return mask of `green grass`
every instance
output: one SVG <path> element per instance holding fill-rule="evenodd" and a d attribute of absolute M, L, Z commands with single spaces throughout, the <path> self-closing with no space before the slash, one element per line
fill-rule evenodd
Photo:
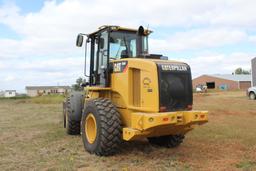
<path fill-rule="evenodd" d="M 30 103 L 43 104 L 55 104 L 62 103 L 65 97 L 62 95 L 46 95 L 44 96 L 40 96 L 31 98 L 27 101 Z"/>
<path fill-rule="evenodd" d="M 45 95 L 43 96 L 32 97 L 26 96 L 20 96 L 5 98 L 7 97 L 0 97 L 0 100 L 22 100 L 18 102 L 23 103 L 27 103 L 44 104 L 55 104 L 62 103 L 65 98 L 65 96 L 63 95 Z"/>
<path fill-rule="evenodd" d="M 22 99 L 27 99 L 31 98 L 28 96 L 16 96 L 14 97 L 0 97 L 0 100 L 15 99 L 13 100 Z"/>
<path fill-rule="evenodd" d="M 209 93 L 205 95 L 195 95 L 194 102 L 194 109 L 198 110 L 202 109 L 209 110 L 209 122 L 205 125 L 197 127 L 191 132 L 187 134 L 183 143 L 180 147 L 173 149 L 169 149 L 152 146 L 145 140 L 130 142 L 124 142 L 121 146 L 120 152 L 114 156 L 106 157 L 100 157 L 87 153 L 84 149 L 80 136 L 70 136 L 66 135 L 62 120 L 62 106 L 63 96 L 44 96 L 26 99 L 6 99 L 0 101 L 0 166 L 1 170 L 75 170 L 79 169 L 90 170 L 164 170 L 234 170 L 238 169 L 249 170 L 255 170 L 256 148 L 256 124 L 256 114 L 255 110 L 256 106 L 256 101 L 252 101 L 248 100 L 244 92 L 231 92 Z"/>
<path fill-rule="evenodd" d="M 251 170 L 256 169 L 256 161 L 243 161 L 237 164 L 236 165 L 237 168 L 245 170 Z"/>

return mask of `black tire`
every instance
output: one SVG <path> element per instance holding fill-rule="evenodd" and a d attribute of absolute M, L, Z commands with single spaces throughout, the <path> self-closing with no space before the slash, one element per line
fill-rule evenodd
<path fill-rule="evenodd" d="M 167 136 L 153 137 L 149 137 L 148 140 L 151 144 L 165 147 L 169 148 L 173 148 L 178 146 L 184 141 L 182 140 L 186 137 L 183 135 L 169 135 Z"/>
<path fill-rule="evenodd" d="M 64 101 L 63 104 L 63 125 L 65 129 L 66 127 L 66 119 L 67 121 L 66 117 L 67 113 L 66 112 L 66 101 Z"/>
<path fill-rule="evenodd" d="M 83 96 L 82 92 L 72 92 L 67 98 L 64 106 L 65 108 L 63 111 L 65 112 L 64 119 L 64 125 L 66 128 L 66 130 L 67 134 L 72 135 L 79 135 L 80 133 L 80 125 L 82 113 L 84 100 L 83 101 L 84 96 Z"/>
<path fill-rule="evenodd" d="M 97 98 L 99 99 L 95 99 L 87 101 L 84 110 L 82 117 L 81 126 L 81 134 L 85 150 L 86 150 L 91 153 L 93 153 L 99 156 L 107 156 L 115 154 L 118 150 L 121 142 L 121 122 L 120 115 L 116 108 L 109 99 Z M 90 144 L 86 136 L 85 127 L 86 119 L 89 114 L 93 115 L 96 121 L 96 128 L 97 128 L 95 141 L 91 143 Z"/>
<path fill-rule="evenodd" d="M 256 98 L 256 96 L 254 92 L 250 92 L 249 95 L 249 99 L 251 100 L 255 100 Z"/>

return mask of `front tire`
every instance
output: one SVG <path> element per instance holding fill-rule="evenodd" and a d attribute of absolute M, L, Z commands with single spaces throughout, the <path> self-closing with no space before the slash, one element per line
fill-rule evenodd
<path fill-rule="evenodd" d="M 169 148 L 173 148 L 178 146 L 184 141 L 182 140 L 186 137 L 183 135 L 166 135 L 168 136 L 153 137 L 149 137 L 148 140 L 150 144 L 151 142 L 151 144 L 165 147 Z"/>
<path fill-rule="evenodd" d="M 100 98 L 87 101 L 85 106 L 84 111 L 81 122 L 81 133 L 84 147 L 88 152 L 93 153 L 99 156 L 107 156 L 115 154 L 118 150 L 119 145 L 121 141 L 121 124 L 120 115 L 116 108 L 109 99 Z"/>
<path fill-rule="evenodd" d="M 255 100 L 256 98 L 256 96 L 254 92 L 250 92 L 249 96 L 250 100 Z"/>

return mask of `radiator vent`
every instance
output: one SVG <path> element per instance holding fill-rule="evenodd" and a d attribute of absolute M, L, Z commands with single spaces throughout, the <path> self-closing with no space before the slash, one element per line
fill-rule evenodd
<path fill-rule="evenodd" d="M 141 73 L 139 69 L 132 69 L 133 71 L 133 80 L 132 78 L 133 84 L 132 82 L 133 86 L 133 105 L 137 107 L 140 107 L 141 95 L 141 80 L 140 82 L 141 78 Z"/>

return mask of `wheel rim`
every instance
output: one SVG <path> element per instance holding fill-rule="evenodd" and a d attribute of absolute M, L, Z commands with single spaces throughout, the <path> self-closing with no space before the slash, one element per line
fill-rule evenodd
<path fill-rule="evenodd" d="M 90 144 L 94 143 L 95 139 L 96 139 L 97 131 L 97 127 L 96 120 L 92 113 L 89 113 L 87 117 L 86 118 L 85 127 L 85 131 L 86 137 L 89 143 L 92 143 Z"/>

